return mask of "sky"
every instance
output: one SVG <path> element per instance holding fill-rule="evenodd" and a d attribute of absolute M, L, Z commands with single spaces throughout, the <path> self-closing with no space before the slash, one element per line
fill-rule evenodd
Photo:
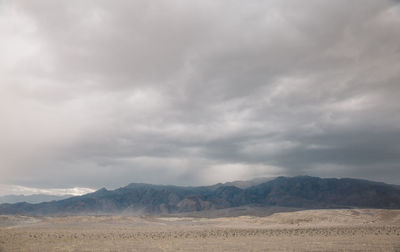
<path fill-rule="evenodd" d="M 400 184 L 400 2 L 391 0 L 308 0 L 239 0 L 132 0 L 84 0 L 57 1 L 49 0 L 0 0 L 0 183 L 3 195 L 19 187 L 28 188 L 32 191 L 81 188 L 82 192 L 103 187 L 116 188 L 134 182 L 183 185 L 202 185 L 261 177 L 308 175 L 326 177 L 354 177 Z"/>

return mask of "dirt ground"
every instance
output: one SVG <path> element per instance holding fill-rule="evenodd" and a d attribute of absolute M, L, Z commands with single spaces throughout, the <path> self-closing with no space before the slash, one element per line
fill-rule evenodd
<path fill-rule="evenodd" d="M 9 215 L 0 216 L 0 251 L 174 251 L 178 250 L 185 251 L 400 251 L 400 210 L 388 210 L 358 209 L 356 210 L 314 210 L 280 213 L 265 217 L 246 216 L 221 218 L 156 217 L 96 216 L 47 217 L 33 217 Z"/>

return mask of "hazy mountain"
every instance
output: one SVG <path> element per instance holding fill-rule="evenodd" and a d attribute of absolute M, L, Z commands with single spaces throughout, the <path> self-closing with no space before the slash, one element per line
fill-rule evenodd
<path fill-rule="evenodd" d="M 49 201 L 60 200 L 72 197 L 74 195 L 65 195 L 59 196 L 55 195 L 39 194 L 34 194 L 32 195 L 10 195 L 0 196 L 0 204 L 3 203 L 15 203 L 19 202 L 36 203 L 45 202 Z"/>
<path fill-rule="evenodd" d="M 142 184 L 136 183 L 114 190 L 101 189 L 93 193 L 61 200 L 36 204 L 22 203 L 0 205 L 0 214 L 54 215 L 75 214 L 159 214 L 188 212 L 232 208 L 242 206 L 267 207 L 288 207 L 308 209 L 321 208 L 349 208 L 353 207 L 374 208 L 400 208 L 400 190 L 398 186 L 376 182 L 349 178 L 337 179 L 324 179 L 306 176 L 298 177 L 280 177 L 258 184 L 243 189 L 235 186 L 223 184 L 199 187 L 188 187 Z"/>
<path fill-rule="evenodd" d="M 241 180 L 223 183 L 219 183 L 212 186 L 209 187 L 212 187 L 217 188 L 223 186 L 234 186 L 243 189 L 260 184 L 271 180 L 275 178 L 261 177 L 259 178 L 255 178 L 251 180 Z"/>

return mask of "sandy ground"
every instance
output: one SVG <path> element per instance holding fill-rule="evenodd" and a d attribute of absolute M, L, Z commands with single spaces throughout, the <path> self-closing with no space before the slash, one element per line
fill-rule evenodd
<path fill-rule="evenodd" d="M 277 213 L 267 217 L 259 217 L 247 216 L 223 218 L 156 217 L 93 216 L 51 217 L 0 216 L 0 251 L 174 251 L 178 250 L 185 251 L 400 251 L 400 210 L 384 210 L 358 209 L 356 210 L 314 210 L 283 213 Z"/>

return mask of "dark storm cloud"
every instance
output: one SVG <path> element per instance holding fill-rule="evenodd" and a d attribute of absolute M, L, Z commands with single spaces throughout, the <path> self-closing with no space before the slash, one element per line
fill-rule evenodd
<path fill-rule="evenodd" d="M 55 2 L 50 0 L 22 1 L 0 2 L 0 49 L 3 56 L 0 60 L 0 113 L 3 123 L 0 133 L 2 183 L 37 187 L 106 186 L 120 186 L 133 181 L 180 184 L 202 184 L 261 176 L 310 174 L 322 176 L 359 177 L 399 183 L 400 121 L 398 99 L 400 95 L 400 5 L 392 1 L 232 1 L 69 1 Z"/>

